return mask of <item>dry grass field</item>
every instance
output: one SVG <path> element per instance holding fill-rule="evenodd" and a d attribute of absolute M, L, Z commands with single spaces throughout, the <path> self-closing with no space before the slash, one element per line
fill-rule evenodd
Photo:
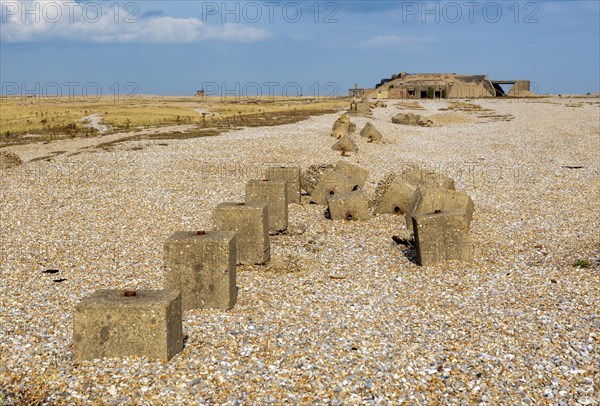
<path fill-rule="evenodd" d="M 103 97 L 99 99 L 56 97 L 33 98 L 11 97 L 3 97 L 0 112 L 0 147 L 37 141 L 49 141 L 63 138 L 88 137 L 98 135 L 99 131 L 82 121 L 86 117 L 97 114 L 101 125 L 106 125 L 111 133 L 125 130 L 174 125 L 191 125 L 201 128 L 226 128 L 250 126 L 264 126 L 285 124 L 305 119 L 311 115 L 330 113 L 338 110 L 348 102 L 342 98 L 327 99 L 297 98 L 248 98 L 139 96 L 117 99 L 110 97 Z"/>

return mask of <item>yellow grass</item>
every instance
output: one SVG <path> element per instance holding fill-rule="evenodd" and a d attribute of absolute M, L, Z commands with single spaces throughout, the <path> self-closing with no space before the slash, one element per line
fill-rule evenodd
<path fill-rule="evenodd" d="M 83 117 L 93 114 L 99 114 L 102 118 L 101 123 L 111 126 L 116 130 L 139 127 L 149 127 L 180 124 L 196 124 L 204 126 L 218 125 L 226 119 L 236 118 L 242 126 L 244 116 L 263 116 L 267 119 L 273 114 L 310 112 L 337 110 L 346 107 L 348 101 L 344 98 L 313 99 L 309 98 L 265 98 L 261 99 L 237 98 L 221 98 L 140 96 L 118 99 L 106 96 L 98 99 L 46 97 L 40 98 L 5 97 L 0 100 L 0 136 L 6 144 L 12 137 L 24 134 L 41 134 L 61 136 L 66 133 L 72 136 L 90 134 L 94 134 L 80 121 Z M 206 112 L 203 118 L 202 112 Z"/>
<path fill-rule="evenodd" d="M 412 102 L 406 102 L 398 103 L 398 105 L 397 106 L 402 109 L 419 110 L 423 110 L 424 108 L 419 102 L 415 101 L 410 101 Z"/>

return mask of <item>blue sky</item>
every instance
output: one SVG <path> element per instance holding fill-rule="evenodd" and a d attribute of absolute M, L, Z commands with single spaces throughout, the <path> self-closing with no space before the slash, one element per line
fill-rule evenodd
<path fill-rule="evenodd" d="M 0 77 L 2 94 L 42 93 L 83 94 L 101 93 L 187 95 L 204 86 L 211 95 L 232 93 L 274 95 L 345 94 L 356 82 L 362 87 L 371 87 L 381 80 L 399 72 L 450 72 L 488 75 L 493 79 L 531 79 L 533 89 L 541 93 L 577 93 L 598 92 L 600 87 L 600 1 L 347 1 L 144 1 L 0 0 Z"/>

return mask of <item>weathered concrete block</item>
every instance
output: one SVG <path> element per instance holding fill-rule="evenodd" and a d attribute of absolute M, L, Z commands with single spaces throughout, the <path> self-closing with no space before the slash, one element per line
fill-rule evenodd
<path fill-rule="evenodd" d="M 353 188 L 362 189 L 367 179 L 369 174 L 368 170 L 349 163 L 349 162 L 343 160 L 337 161 L 334 171 L 346 177 L 350 182 L 354 184 Z"/>
<path fill-rule="evenodd" d="M 425 117 L 411 113 L 399 113 L 392 117 L 392 122 L 396 124 L 413 125 L 428 126 L 432 126 L 433 122 Z"/>
<path fill-rule="evenodd" d="M 266 169 L 265 174 L 265 178 L 268 180 L 286 181 L 288 183 L 287 188 L 287 200 L 288 204 L 292 203 L 301 204 L 301 171 L 300 167 L 277 166 L 273 166 Z"/>
<path fill-rule="evenodd" d="M 375 208 L 374 212 L 378 214 L 405 214 L 408 210 L 413 199 L 417 186 L 405 181 L 401 177 L 396 177 L 392 183 L 390 184 L 385 193 Z"/>
<path fill-rule="evenodd" d="M 165 288 L 181 292 L 183 311 L 200 308 L 230 309 L 234 306 L 237 298 L 236 275 L 236 236 L 234 232 L 226 231 L 215 231 L 203 232 L 183 231 L 172 234 L 164 243 Z"/>
<path fill-rule="evenodd" d="M 332 130 L 332 136 L 337 139 L 340 139 L 349 135 L 349 124 L 346 124 L 338 126 Z"/>
<path fill-rule="evenodd" d="M 413 225 L 412 216 L 419 214 L 423 214 L 439 212 L 446 212 L 450 211 L 457 212 L 464 216 L 467 224 L 467 230 L 470 226 L 474 209 L 474 204 L 470 197 L 464 192 L 434 187 L 419 186 L 416 191 L 408 211 L 405 216 L 407 229 L 412 230 Z"/>
<path fill-rule="evenodd" d="M 326 169 L 319 179 L 318 183 L 313 190 L 311 196 L 311 201 L 317 204 L 327 204 L 327 197 L 345 193 L 352 191 L 355 185 L 349 179 L 332 169 Z"/>
<path fill-rule="evenodd" d="M 453 179 L 439 172 L 417 168 L 408 168 L 401 173 L 396 177 L 415 186 L 420 185 L 438 187 L 445 189 L 455 190 L 455 184 Z"/>
<path fill-rule="evenodd" d="M 332 149 L 337 151 L 352 152 L 357 152 L 358 148 L 356 144 L 351 139 L 350 135 L 345 135 L 336 142 L 332 147 Z"/>
<path fill-rule="evenodd" d="M 287 189 L 287 182 L 282 181 L 251 180 L 246 184 L 245 195 L 245 201 L 248 203 L 266 204 L 268 209 L 269 231 L 274 234 L 287 230 L 288 224 Z"/>
<path fill-rule="evenodd" d="M 332 128 L 332 136 L 338 139 L 342 138 L 350 133 L 350 117 L 346 112 L 337 119 Z"/>
<path fill-rule="evenodd" d="M 76 360 L 91 360 L 95 358 L 129 356 L 145 356 L 167 361 L 183 349 L 182 317 L 181 298 L 179 292 L 164 290 L 141 290 L 136 292 L 119 290 L 99 290 L 76 305 L 73 317 L 74 356 Z"/>
<path fill-rule="evenodd" d="M 345 193 L 328 197 L 327 199 L 329 210 L 331 220 L 366 221 L 369 219 L 369 215 L 367 202 L 362 191 L 353 191 L 351 192 Z"/>
<path fill-rule="evenodd" d="M 236 264 L 263 264 L 269 261 L 270 257 L 270 239 L 269 234 L 268 211 L 266 204 L 258 204 L 228 202 L 219 204 L 214 210 L 213 217 L 216 230 L 231 231 L 236 232 Z"/>
<path fill-rule="evenodd" d="M 362 130 L 360 132 L 360 136 L 367 139 L 372 142 L 381 140 L 383 137 L 382 135 L 376 128 L 372 123 L 366 123 Z"/>
<path fill-rule="evenodd" d="M 450 211 L 430 214 L 421 214 L 413 215 L 411 219 L 413 227 L 415 238 L 417 254 L 417 262 L 421 265 L 425 266 L 433 264 L 437 262 L 448 260 L 457 260 L 467 262 L 471 260 L 471 244 L 469 236 L 469 226 L 466 218 L 463 213 Z"/>

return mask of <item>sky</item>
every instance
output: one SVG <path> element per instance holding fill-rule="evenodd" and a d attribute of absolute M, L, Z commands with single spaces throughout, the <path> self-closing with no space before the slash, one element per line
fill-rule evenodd
<path fill-rule="evenodd" d="M 200 88 L 210 95 L 316 96 L 343 95 L 356 83 L 361 87 L 373 87 L 382 79 L 400 72 L 486 74 L 494 80 L 528 79 L 537 93 L 567 94 L 600 92 L 600 1 L 487 1 L 349 1 L 136 1 L 0 0 L 0 90 L 1 94 L 122 95 L 150 94 L 165 95 L 191 95 Z"/>

